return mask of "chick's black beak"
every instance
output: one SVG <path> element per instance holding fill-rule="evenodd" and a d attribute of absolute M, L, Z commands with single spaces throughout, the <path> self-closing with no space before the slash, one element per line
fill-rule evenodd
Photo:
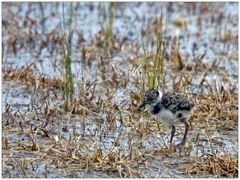
<path fill-rule="evenodd" d="M 145 107 L 146 104 L 143 102 L 137 107 L 140 109 L 144 107 Z"/>

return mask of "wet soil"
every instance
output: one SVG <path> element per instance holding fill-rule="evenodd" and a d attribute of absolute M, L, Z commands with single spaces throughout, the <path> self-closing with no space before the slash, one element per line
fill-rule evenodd
<path fill-rule="evenodd" d="M 238 171 L 238 3 L 113 3 L 113 17 L 110 44 L 106 44 L 110 3 L 90 3 L 84 2 L 64 3 L 25 3 L 3 2 L 2 7 L 2 144 L 2 176 L 6 178 L 11 177 L 35 177 L 58 178 L 87 177 L 92 178 L 139 177 L 154 178 L 169 177 L 173 178 L 196 177 L 200 178 L 217 177 L 238 177 Z M 146 112 L 140 111 L 137 107 L 141 100 L 141 90 L 145 48 L 149 51 L 149 56 L 153 59 L 157 45 L 155 34 L 158 20 L 162 14 L 163 20 L 163 29 L 165 48 L 165 55 L 163 61 L 163 80 L 161 88 L 165 91 L 175 91 L 182 94 L 195 103 L 197 108 L 192 112 L 190 119 L 190 129 L 186 145 L 180 149 L 169 145 L 171 129 L 157 121 Z M 62 45 L 64 33 L 68 34 L 67 46 L 72 59 L 72 70 L 74 82 L 74 97 L 69 113 L 64 110 L 63 86 L 65 78 L 64 69 L 64 56 Z M 179 124 L 173 144 L 180 142 L 184 131 L 184 126 Z"/>

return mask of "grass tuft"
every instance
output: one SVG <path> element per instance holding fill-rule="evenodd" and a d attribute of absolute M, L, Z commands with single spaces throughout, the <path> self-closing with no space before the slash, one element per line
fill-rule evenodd
<path fill-rule="evenodd" d="M 143 81 L 141 87 L 144 92 L 146 88 L 153 89 L 151 88 L 156 88 L 161 86 L 163 69 L 163 59 L 165 51 L 165 47 L 163 41 L 163 22 L 162 13 L 160 17 L 161 18 L 156 18 L 156 27 L 155 31 L 156 41 L 157 46 L 156 47 L 155 54 L 154 52 L 152 56 L 147 50 L 146 47 L 143 42 L 144 57 L 143 74 Z"/>

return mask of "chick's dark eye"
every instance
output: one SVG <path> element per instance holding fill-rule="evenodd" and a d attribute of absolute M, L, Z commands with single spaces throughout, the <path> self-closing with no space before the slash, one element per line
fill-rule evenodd
<path fill-rule="evenodd" d="M 151 101 L 155 99 L 152 97 L 149 98 L 150 102 Z"/>

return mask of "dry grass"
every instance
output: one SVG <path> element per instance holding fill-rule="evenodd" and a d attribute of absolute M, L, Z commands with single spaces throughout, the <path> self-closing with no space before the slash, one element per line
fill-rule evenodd
<path fill-rule="evenodd" d="M 175 38 L 170 49 L 171 53 L 163 52 L 144 54 L 137 51 L 141 45 L 135 45 L 130 43 L 123 38 L 112 36 L 112 44 L 108 49 L 110 53 L 106 53 L 101 41 L 105 37 L 104 33 L 99 32 L 91 44 L 83 44 L 82 34 L 74 29 L 71 33 L 76 32 L 77 44 L 82 44 L 72 49 L 80 52 L 82 65 L 79 69 L 81 77 L 73 80 L 76 89 L 68 112 L 64 112 L 64 100 L 62 96 L 62 89 L 65 81 L 59 77 L 49 77 L 40 73 L 38 65 L 44 66 L 44 62 L 39 60 L 20 67 L 14 67 L 3 64 L 3 90 L 2 126 L 3 130 L 2 139 L 3 164 L 2 171 L 2 177 L 139 177 L 143 178 L 156 177 L 232 177 L 238 177 L 238 165 L 237 152 L 230 150 L 228 143 L 235 148 L 237 146 L 238 104 L 237 84 L 234 77 L 227 71 L 223 70 L 217 61 L 208 62 L 204 61 L 206 53 L 199 53 L 191 60 L 185 58 Z M 169 147 L 169 139 L 170 129 L 159 123 L 144 112 L 140 112 L 137 107 L 141 99 L 141 85 L 142 79 L 141 66 L 144 59 L 156 60 L 161 77 L 157 77 L 157 73 L 153 75 L 165 91 L 172 90 L 186 95 L 197 107 L 191 115 L 191 129 L 188 136 L 188 140 L 184 148 L 178 149 L 174 146 Z M 62 46 L 63 37 L 56 30 L 46 34 L 35 34 L 21 38 L 21 24 L 17 23 L 19 36 L 15 31 L 10 31 L 11 26 L 6 27 L 9 36 L 8 45 L 8 53 L 17 55 L 20 47 L 37 47 L 33 50 L 47 48 L 53 56 L 58 54 L 63 55 Z M 56 72 L 63 74 L 64 62 L 55 57 L 50 60 Z M 214 74 L 223 75 L 220 86 L 215 82 L 209 83 L 209 76 Z M 144 27 L 143 31 L 155 33 L 157 22 L 153 22 L 150 26 Z M 173 38 L 161 37 L 158 42 L 160 46 L 170 43 Z M 132 54 L 136 54 L 133 59 L 125 56 L 119 60 L 117 55 L 123 51 Z M 26 21 L 30 30 L 34 30 L 35 25 L 27 12 Z M 182 137 L 182 125 L 179 132 L 177 129 L 176 141 Z M 15 21 L 13 12 L 9 10 L 9 21 Z M 145 71 L 156 68 L 151 61 Z M 79 63 L 73 56 L 71 60 L 74 67 Z M 208 8 L 202 5 L 200 8 L 201 12 L 206 12 Z M 232 38 L 226 35 L 226 41 Z M 149 43 L 157 43 L 149 39 Z M 38 47 L 36 42 L 41 42 Z M 170 53 L 171 58 L 167 57 Z"/>

